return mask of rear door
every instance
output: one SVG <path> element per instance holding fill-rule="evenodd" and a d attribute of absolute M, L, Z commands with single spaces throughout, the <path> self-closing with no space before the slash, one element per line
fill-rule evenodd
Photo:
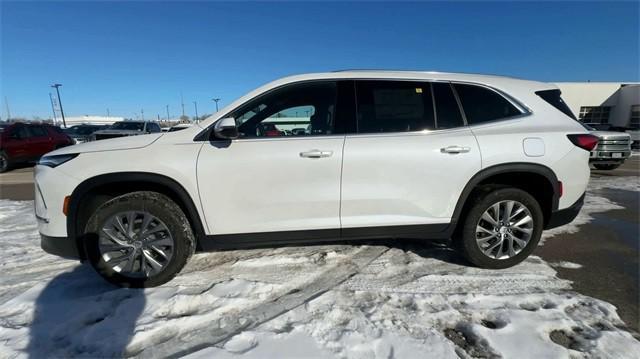
<path fill-rule="evenodd" d="M 32 149 L 30 145 L 30 133 L 25 125 L 21 124 L 16 124 L 8 129 L 9 132 L 6 138 L 6 142 L 2 144 L 4 150 L 12 161 L 21 161 L 28 160 Z"/>
<path fill-rule="evenodd" d="M 47 130 L 44 126 L 40 125 L 30 125 L 26 127 L 30 133 L 29 142 L 29 154 L 31 159 L 36 159 L 40 157 L 44 154 L 53 150 L 55 146 L 54 140 L 49 134 Z"/>
<path fill-rule="evenodd" d="M 401 81 L 362 81 L 356 83 L 357 133 L 347 135 L 345 140 L 342 181 L 341 219 L 344 237 L 358 236 L 363 227 L 379 227 L 384 234 L 384 227 L 433 225 L 431 229 L 441 228 L 449 223 L 457 201 L 466 183 L 480 168 L 481 163 L 479 150 L 474 136 L 464 124 L 456 98 L 449 83 Z M 369 235 L 376 234 L 375 229 L 369 228 L 364 232 Z M 417 227 L 406 227 L 410 230 Z"/>

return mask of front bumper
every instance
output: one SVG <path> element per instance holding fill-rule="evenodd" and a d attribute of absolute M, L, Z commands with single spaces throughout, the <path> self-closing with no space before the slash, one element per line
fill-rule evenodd
<path fill-rule="evenodd" d="M 564 209 L 559 210 L 552 212 L 549 219 L 546 224 L 544 229 L 550 229 L 561 226 L 567 224 L 571 222 L 576 218 L 580 211 L 584 203 L 585 193 L 583 193 L 581 197 L 572 205 Z"/>
<path fill-rule="evenodd" d="M 78 249 L 76 242 L 66 237 L 53 237 L 41 234 L 41 248 L 46 252 L 58 256 L 69 259 L 79 259 L 80 257 Z"/>
<path fill-rule="evenodd" d="M 631 151 L 627 148 L 626 150 L 608 151 L 600 151 L 596 149 L 590 153 L 590 162 L 598 162 L 603 161 L 614 162 L 618 162 L 623 161 L 630 157 Z"/>

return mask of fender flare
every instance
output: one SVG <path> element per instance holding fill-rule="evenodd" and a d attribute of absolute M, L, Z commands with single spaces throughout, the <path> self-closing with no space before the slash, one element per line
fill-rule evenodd
<path fill-rule="evenodd" d="M 77 226 L 80 205 L 85 195 L 97 187 L 110 184 L 133 182 L 143 182 L 152 183 L 167 188 L 173 192 L 182 203 L 184 209 L 194 228 L 194 234 L 197 239 L 204 238 L 205 234 L 204 228 L 199 214 L 193 200 L 184 187 L 172 178 L 160 174 L 145 172 L 116 172 L 96 176 L 86 179 L 77 186 L 72 193 L 68 208 L 67 223 L 67 232 L 68 238 L 76 240 L 81 257 L 84 255 L 81 245 L 82 245 Z"/>
<path fill-rule="evenodd" d="M 485 168 L 478 172 L 472 177 L 464 188 L 457 202 L 453 213 L 451 222 L 453 226 L 457 223 L 466 202 L 473 190 L 484 180 L 495 175 L 517 172 L 522 173 L 532 173 L 541 175 L 547 179 L 553 191 L 553 195 L 551 205 L 551 212 L 557 211 L 559 203 L 560 193 L 559 182 L 554 172 L 548 167 L 540 164 L 532 163 L 511 163 L 501 164 Z"/>

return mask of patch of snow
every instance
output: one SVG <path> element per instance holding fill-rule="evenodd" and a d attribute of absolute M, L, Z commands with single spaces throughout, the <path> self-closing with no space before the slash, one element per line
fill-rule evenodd
<path fill-rule="evenodd" d="M 560 261 L 558 262 L 553 262 L 548 264 L 552 266 L 553 267 L 558 267 L 568 269 L 579 269 L 583 267 L 581 264 L 565 261 Z"/>
<path fill-rule="evenodd" d="M 240 354 L 228 349 L 226 345 L 222 348 L 214 346 L 199 351 L 186 356 L 185 358 L 192 359 L 207 359 L 211 358 L 222 359 L 231 359 L 235 358 L 252 359 L 277 358 L 288 359 L 297 359 L 301 358 L 310 359 L 322 359 L 331 357 L 331 353 L 319 346 L 316 340 L 301 330 L 295 330 L 291 332 L 279 333 L 275 333 L 268 331 L 251 331 L 243 332 L 241 335 L 245 334 L 250 335 L 256 345 L 245 351 Z"/>
<path fill-rule="evenodd" d="M 233 353 L 240 354 L 244 353 L 254 348 L 257 344 L 257 340 L 254 334 L 250 332 L 243 332 L 239 334 L 234 336 L 228 341 L 224 345 L 224 349 L 229 352 Z"/>

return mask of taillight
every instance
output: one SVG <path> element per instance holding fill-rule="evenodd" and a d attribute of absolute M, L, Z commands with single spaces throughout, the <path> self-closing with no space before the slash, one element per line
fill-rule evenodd
<path fill-rule="evenodd" d="M 567 136 L 572 143 L 577 146 L 587 151 L 593 150 L 596 146 L 598 142 L 598 137 L 590 134 L 572 134 Z"/>

